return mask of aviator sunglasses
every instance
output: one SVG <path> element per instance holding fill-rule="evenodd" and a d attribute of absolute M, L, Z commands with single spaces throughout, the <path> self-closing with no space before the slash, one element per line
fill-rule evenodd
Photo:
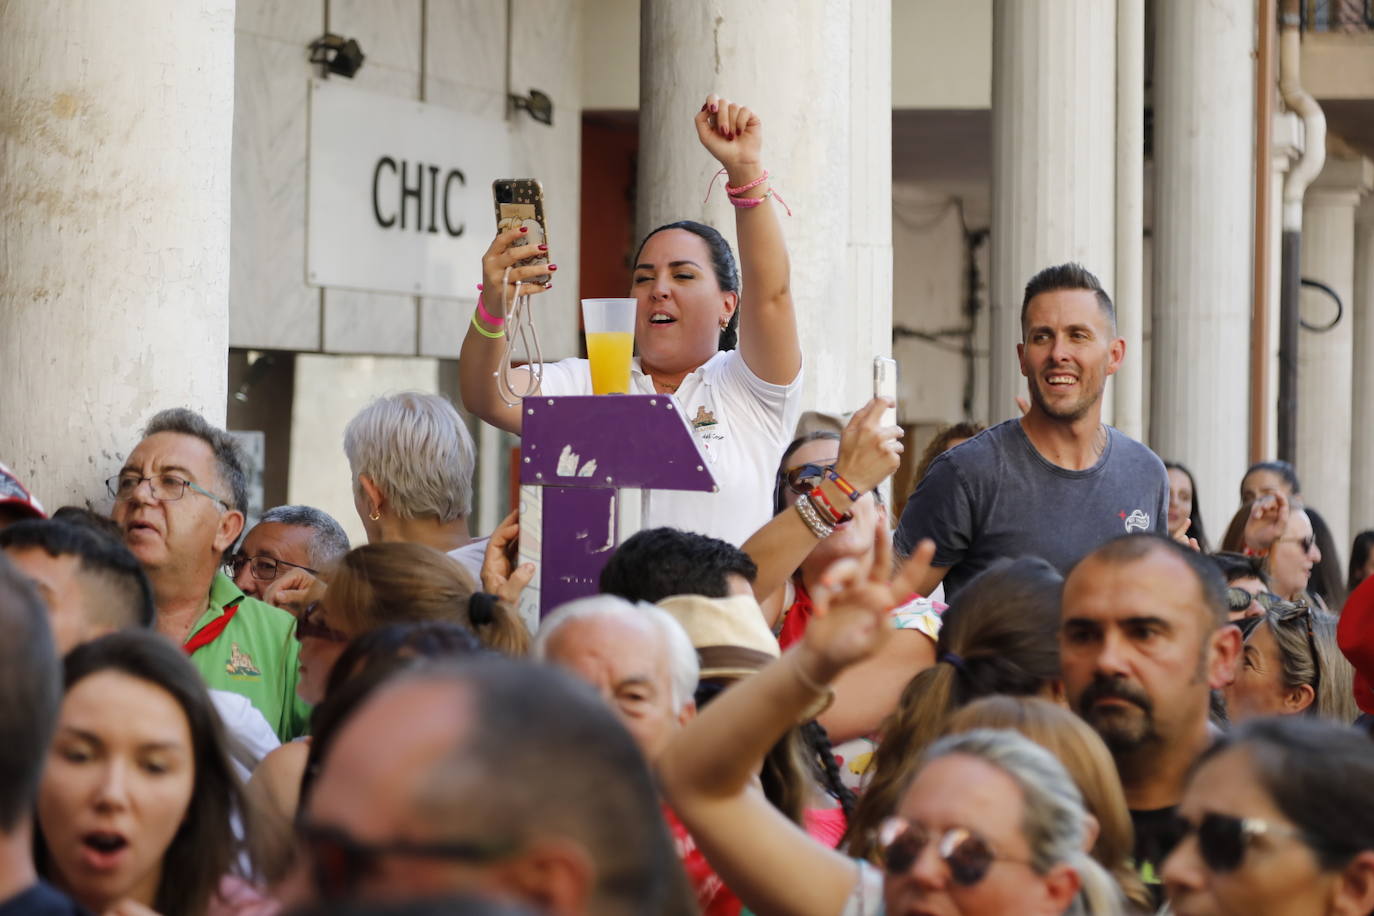
<path fill-rule="evenodd" d="M 924 827 L 899 817 L 889 817 L 880 825 L 878 837 L 884 868 L 892 877 L 907 873 L 919 859 L 930 842 L 934 841 L 940 858 L 949 870 L 950 877 L 955 884 L 962 887 L 970 887 L 980 882 L 987 874 L 994 862 L 1000 861 L 1029 865 L 1029 862 L 997 855 L 990 844 L 975 832 L 964 827 L 954 827 L 936 834 Z"/>

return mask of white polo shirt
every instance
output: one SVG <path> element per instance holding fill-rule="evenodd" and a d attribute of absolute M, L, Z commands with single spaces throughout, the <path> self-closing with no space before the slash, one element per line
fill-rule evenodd
<path fill-rule="evenodd" d="M 712 358 L 685 377 L 674 396 L 692 428 L 718 486 L 718 493 L 656 491 L 649 497 L 644 527 L 668 526 L 713 536 L 739 546 L 771 519 L 774 479 L 782 451 L 791 440 L 801 411 L 801 370 L 789 385 L 779 386 L 761 380 L 749 369 L 738 350 L 718 351 Z M 588 361 L 575 358 L 544 364 L 541 394 L 552 396 L 576 396 L 593 394 Z M 641 370 L 639 357 L 633 358 L 631 388 L 635 394 L 656 394 L 651 377 Z"/>

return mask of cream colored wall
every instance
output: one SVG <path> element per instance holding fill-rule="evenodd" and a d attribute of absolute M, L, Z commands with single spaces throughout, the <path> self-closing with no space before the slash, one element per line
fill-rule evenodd
<path fill-rule="evenodd" d="M 584 109 L 590 110 L 636 110 L 639 104 L 639 46 L 640 0 L 584 0 L 581 58 Z"/>
<path fill-rule="evenodd" d="M 946 108 L 989 108 L 991 103 L 992 51 L 992 0 L 892 0 L 892 107 L 897 109 Z"/>

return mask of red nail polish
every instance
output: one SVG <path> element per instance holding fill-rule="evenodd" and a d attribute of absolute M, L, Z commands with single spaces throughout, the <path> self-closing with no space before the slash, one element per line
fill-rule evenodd
<path fill-rule="evenodd" d="M 713 113 L 717 112 L 718 109 L 716 104 L 712 104 L 710 107 L 710 111 Z"/>
<path fill-rule="evenodd" d="M 528 231 L 528 227 L 522 226 L 521 226 L 519 231 L 522 233 L 527 233 Z"/>
<path fill-rule="evenodd" d="M 552 282 L 545 284 L 545 289 L 547 290 L 551 290 L 552 288 Z"/>
<path fill-rule="evenodd" d="M 550 264 L 548 268 L 550 272 L 556 271 L 559 267 L 555 264 Z"/>
<path fill-rule="evenodd" d="M 547 251 L 548 249 L 547 245 L 542 244 L 537 246 L 539 251 Z"/>

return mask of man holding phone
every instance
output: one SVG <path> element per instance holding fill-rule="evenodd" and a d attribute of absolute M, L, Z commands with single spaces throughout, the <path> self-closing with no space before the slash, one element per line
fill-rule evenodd
<path fill-rule="evenodd" d="M 1084 555 L 1118 535 L 1141 532 L 1166 533 L 1169 486 L 1163 462 L 1145 446 L 1101 422 L 1101 404 L 1107 378 L 1117 371 L 1125 355 L 1125 341 L 1117 335 L 1113 304 L 1095 276 L 1076 263 L 1042 269 L 1026 286 L 1021 315 L 1023 342 L 1017 348 L 1021 371 L 1028 381 L 1031 404 L 1023 417 L 998 424 L 935 459 L 905 507 L 893 544 L 904 554 L 926 537 L 938 545 L 934 565 L 919 593 L 927 595 L 943 582 L 948 601 L 972 578 L 1000 557 L 1039 556 L 1066 573 Z"/>

